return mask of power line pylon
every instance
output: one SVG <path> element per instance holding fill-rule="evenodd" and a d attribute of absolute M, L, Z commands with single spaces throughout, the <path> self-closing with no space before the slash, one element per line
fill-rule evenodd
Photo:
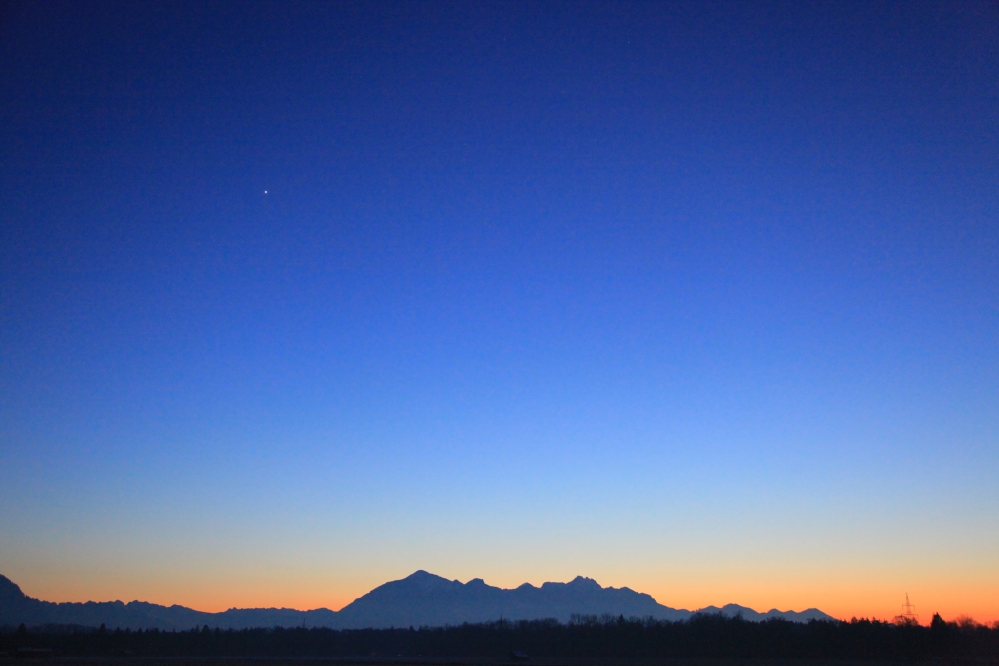
<path fill-rule="evenodd" d="M 918 624 L 919 620 L 918 616 L 915 612 L 915 606 L 911 604 L 907 592 L 905 596 L 906 600 L 903 606 L 903 613 L 899 616 L 904 622 L 909 623 Z"/>

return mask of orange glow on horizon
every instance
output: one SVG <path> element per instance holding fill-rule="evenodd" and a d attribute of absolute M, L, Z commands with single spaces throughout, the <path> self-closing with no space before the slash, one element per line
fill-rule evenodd
<path fill-rule="evenodd" d="M 240 581 L 194 580 L 186 583 L 115 579 L 101 577 L 89 578 L 87 582 L 21 579 L 10 576 L 28 596 L 54 602 L 137 600 L 168 606 L 176 604 L 204 612 L 221 612 L 231 608 L 291 608 L 302 610 L 325 608 L 337 611 L 384 582 L 367 577 L 340 584 L 329 581 L 319 584 L 297 578 L 245 584 Z M 814 607 L 842 620 L 866 618 L 889 621 L 901 614 L 905 593 L 876 586 L 866 589 L 859 585 L 797 588 L 761 585 L 726 586 L 725 581 L 700 585 L 694 582 L 668 590 L 660 586 L 644 586 L 596 578 L 602 586 L 625 587 L 650 594 L 662 605 L 691 610 L 734 603 L 762 612 L 772 609 L 800 611 Z M 909 593 L 921 624 L 927 625 L 935 612 L 948 621 L 954 621 L 963 616 L 988 625 L 999 622 L 995 591 L 984 587 L 968 589 L 925 586 L 925 590 Z M 487 583 L 508 589 L 517 586 L 485 579 Z"/>

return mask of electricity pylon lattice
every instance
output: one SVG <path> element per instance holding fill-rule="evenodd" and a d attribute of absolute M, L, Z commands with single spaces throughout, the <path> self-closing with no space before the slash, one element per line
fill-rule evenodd
<path fill-rule="evenodd" d="M 918 616 L 915 612 L 915 606 L 911 604 L 907 593 L 905 594 L 906 600 L 903 606 L 903 611 L 900 617 L 907 622 L 910 622 L 918 624 Z"/>

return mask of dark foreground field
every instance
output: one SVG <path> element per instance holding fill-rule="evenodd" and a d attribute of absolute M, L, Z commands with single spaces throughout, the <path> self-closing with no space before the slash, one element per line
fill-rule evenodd
<path fill-rule="evenodd" d="M 57 626 L 0 629 L 0 659 L 19 662 L 42 659 L 49 663 L 88 664 L 240 666 L 247 664 L 282 666 L 377 664 L 448 666 L 524 663 L 542 666 L 630 665 L 637 666 L 699 666 L 703 664 L 820 664 L 877 662 L 999 664 L 999 629 L 967 622 L 959 625 L 935 617 L 930 626 L 864 620 L 798 623 L 775 619 L 759 623 L 719 616 L 696 616 L 691 621 L 677 622 L 615 618 L 582 618 L 564 625 L 554 621 L 498 622 L 447 627 L 350 630 L 316 628 L 223 630 L 206 626 L 185 631 L 138 630 Z"/>
<path fill-rule="evenodd" d="M 508 659 L 495 659 L 475 658 L 471 659 L 389 658 L 312 659 L 196 657 L 157 658 L 153 657 L 54 657 L 20 659 L 10 655 L 0 655 L 0 664 L 47 666 L 512 666 L 518 662 Z M 532 658 L 525 663 L 529 666 L 913 666 L 923 664 L 930 666 L 996 666 L 999 662 L 991 660 L 963 658 L 922 660 L 846 660 L 733 658 L 725 659 L 700 658 L 645 660 L 621 659 L 568 659 L 560 660 Z"/>

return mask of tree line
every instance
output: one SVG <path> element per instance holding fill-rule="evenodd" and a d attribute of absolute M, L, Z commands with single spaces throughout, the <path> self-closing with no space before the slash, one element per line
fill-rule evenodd
<path fill-rule="evenodd" d="M 505 659 L 514 652 L 538 658 L 619 658 L 642 659 L 673 658 L 772 658 L 910 660 L 949 658 L 999 659 L 999 623 L 990 627 L 966 620 L 959 623 L 946 622 L 937 614 L 928 627 L 913 623 L 872 620 L 797 623 L 777 618 L 758 623 L 718 615 L 698 615 L 687 621 L 675 622 L 646 619 L 575 617 L 565 625 L 555 620 L 507 621 L 440 627 L 340 630 L 321 628 L 288 628 L 225 630 L 203 626 L 180 631 L 114 629 L 56 625 L 28 628 L 24 626 L 0 629 L 0 653 L 16 654 L 41 649 L 58 656 L 257 657 L 323 657 L 438 658 L 472 657 Z"/>

